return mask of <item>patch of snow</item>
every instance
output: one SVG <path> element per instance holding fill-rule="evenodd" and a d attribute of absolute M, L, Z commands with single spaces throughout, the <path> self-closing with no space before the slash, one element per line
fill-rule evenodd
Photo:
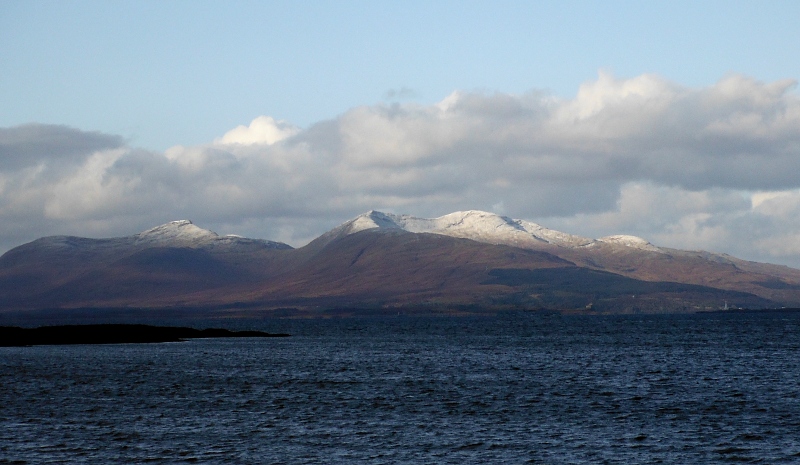
<path fill-rule="evenodd" d="M 228 235 L 211 238 L 209 241 L 199 244 L 204 247 L 226 246 L 230 245 L 245 246 L 250 246 L 255 245 L 271 249 L 282 249 L 280 250 L 292 249 L 292 247 L 284 243 L 260 239 L 254 239 L 232 234 L 228 234 Z"/>
<path fill-rule="evenodd" d="M 612 235 L 597 239 L 601 242 L 644 250 L 655 252 L 663 253 L 663 251 L 646 240 L 637 236 L 625 235 Z"/>
<path fill-rule="evenodd" d="M 518 224 L 527 232 L 549 243 L 565 247 L 573 248 L 587 246 L 595 242 L 593 239 L 566 233 L 546 228 L 534 223 L 523 220 L 513 220 Z"/>

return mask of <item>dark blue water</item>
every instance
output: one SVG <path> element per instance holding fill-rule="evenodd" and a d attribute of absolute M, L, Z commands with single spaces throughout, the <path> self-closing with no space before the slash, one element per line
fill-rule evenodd
<path fill-rule="evenodd" d="M 295 334 L 286 339 L 202 340 L 169 344 L 0 348 L 0 463 L 198 462 L 203 463 L 694 463 L 800 463 L 800 314 L 618 317 L 583 317 L 510 315 L 494 318 L 246 322 L 241 325 Z"/>

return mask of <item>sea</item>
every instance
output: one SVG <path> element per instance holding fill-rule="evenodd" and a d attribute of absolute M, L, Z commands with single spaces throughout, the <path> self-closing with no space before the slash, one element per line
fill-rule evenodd
<path fill-rule="evenodd" d="M 0 463 L 86 463 L 421 464 L 508 463 L 576 464 L 800 463 L 800 312 L 744 312 L 682 315 L 580 316 L 532 313 L 513 313 L 482 317 L 404 317 L 325 320 L 243 320 L 216 322 L 216 326 L 290 333 L 288 338 L 200 339 L 174 343 L 0 348 Z"/>

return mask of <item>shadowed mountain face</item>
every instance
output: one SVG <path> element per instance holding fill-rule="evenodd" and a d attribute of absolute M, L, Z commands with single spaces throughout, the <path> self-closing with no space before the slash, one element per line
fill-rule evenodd
<path fill-rule="evenodd" d="M 0 257 L 0 311 L 84 308 L 232 308 L 279 314 L 292 307 L 292 314 L 312 316 L 323 308 L 402 309 L 544 309 L 591 312 L 675 312 L 719 309 L 725 305 L 754 308 L 800 305 L 800 270 L 743 261 L 723 255 L 658 248 L 642 239 L 629 236 L 613 236 L 596 240 L 554 231 L 529 222 L 473 211 L 458 212 L 432 220 L 370 212 L 351 220 L 299 249 L 275 242 L 217 235 L 185 221 L 172 222 L 133 236 L 109 239 L 48 237 L 17 247 Z"/>

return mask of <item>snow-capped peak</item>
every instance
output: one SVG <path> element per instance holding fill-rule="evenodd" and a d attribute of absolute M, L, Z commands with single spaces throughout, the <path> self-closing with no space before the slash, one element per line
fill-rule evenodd
<path fill-rule="evenodd" d="M 198 227 L 188 220 L 178 220 L 169 222 L 136 234 L 128 236 L 95 239 L 69 236 L 51 236 L 38 239 L 33 242 L 42 247 L 69 250 L 79 249 L 88 250 L 102 250 L 106 253 L 115 252 L 123 253 L 153 248 L 191 248 L 222 251 L 235 250 L 261 250 L 266 249 L 287 250 L 293 248 L 287 244 L 261 239 L 252 239 L 236 235 L 229 235 L 221 236 L 214 232 Z"/>
<path fill-rule="evenodd" d="M 359 216 L 345 224 L 347 228 L 346 234 L 352 234 L 363 230 L 379 228 L 386 229 L 393 229 L 402 228 L 394 220 L 394 215 L 387 214 L 374 210 L 372 210 Z"/>
<path fill-rule="evenodd" d="M 189 245 L 212 240 L 218 237 L 217 233 L 197 227 L 190 220 L 179 220 L 167 223 L 140 233 L 134 236 L 137 242 L 142 243 L 157 243 L 182 244 Z"/>
<path fill-rule="evenodd" d="M 373 211 L 367 212 L 344 224 L 335 230 L 346 235 L 369 229 L 399 229 L 414 233 L 429 233 L 469 239 L 485 243 L 510 245 L 518 247 L 531 247 L 549 244 L 571 248 L 587 245 L 593 240 L 552 230 L 527 221 L 514 219 L 483 211 L 471 210 L 455 212 L 435 218 L 420 218 L 407 215 L 396 215 Z"/>
<path fill-rule="evenodd" d="M 249 239 L 241 236 L 230 234 L 221 237 L 215 232 L 198 227 L 189 220 L 177 220 L 156 227 L 132 236 L 136 245 L 148 247 L 152 246 L 161 247 L 181 247 L 204 248 L 225 247 L 232 244 L 259 244 L 264 247 L 272 249 L 292 249 L 289 245 L 277 242 L 259 239 Z"/>

